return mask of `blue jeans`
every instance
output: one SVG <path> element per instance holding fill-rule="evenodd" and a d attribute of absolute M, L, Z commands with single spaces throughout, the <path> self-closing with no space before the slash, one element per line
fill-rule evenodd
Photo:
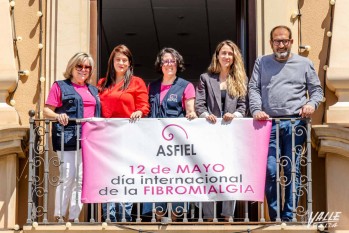
<path fill-rule="evenodd" d="M 123 213 L 123 207 L 121 203 L 109 203 L 110 207 L 109 217 L 111 222 L 120 222 L 122 221 Z M 127 222 L 131 222 L 132 220 L 131 212 L 132 212 L 133 203 L 129 202 L 125 202 L 125 218 Z M 105 221 L 107 218 L 107 203 L 103 203 L 102 206 L 103 217 Z"/>
<path fill-rule="evenodd" d="M 284 183 L 285 189 L 284 204 L 280 211 L 280 217 L 282 221 L 291 221 L 293 217 L 293 207 L 292 184 L 292 125 L 290 120 L 281 120 L 279 127 L 279 137 L 280 169 L 282 166 L 284 173 Z M 276 142 L 276 122 L 273 120 L 270 138 L 267 162 L 266 183 L 266 196 L 268 204 L 269 214 L 271 221 L 275 221 L 277 217 L 277 187 L 277 179 Z M 295 125 L 296 132 L 295 137 L 295 165 L 296 179 L 295 181 L 296 187 L 295 208 L 297 208 L 298 202 L 299 185 L 301 172 L 300 169 L 300 157 L 302 150 L 302 146 L 306 138 L 306 132 L 303 127 L 307 126 L 304 121 L 296 120 Z M 282 202 L 281 193 L 280 191 L 280 207 Z"/>

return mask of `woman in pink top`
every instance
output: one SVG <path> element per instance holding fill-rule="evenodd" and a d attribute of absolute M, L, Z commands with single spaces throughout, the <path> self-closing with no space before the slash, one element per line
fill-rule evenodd
<path fill-rule="evenodd" d="M 81 157 L 78 153 L 77 142 L 77 126 L 75 121 L 69 121 L 69 118 L 87 118 L 100 116 L 100 103 L 98 95 L 98 89 L 88 83 L 91 77 L 94 65 L 92 57 L 85 53 L 76 53 L 69 61 L 64 74 L 65 80 L 56 81 L 51 88 L 44 109 L 44 117 L 54 119 L 57 121 L 52 123 L 52 140 L 53 148 L 57 153 L 60 163 L 61 182 L 56 190 L 55 203 L 55 216 L 62 221 L 69 209 L 69 221 L 77 221 L 82 207 L 81 198 L 82 174 L 82 164 Z M 64 127 L 64 145 L 61 145 L 61 128 Z M 75 176 L 78 172 L 78 178 Z"/>
<path fill-rule="evenodd" d="M 149 86 L 150 117 L 155 118 L 163 118 L 186 117 L 189 119 L 193 119 L 197 117 L 194 107 L 195 99 L 195 89 L 193 84 L 177 76 L 177 71 L 181 72 L 184 71 L 184 61 L 182 56 L 173 48 L 164 48 L 158 53 L 155 63 L 155 67 L 158 72 L 163 74 L 162 78 L 153 82 Z"/>
<path fill-rule="evenodd" d="M 177 76 L 177 71 L 182 72 L 184 69 L 184 61 L 182 56 L 174 48 L 164 48 L 158 53 L 155 63 L 155 67 L 158 72 L 163 74 L 162 78 L 151 83 L 150 83 L 149 87 L 150 117 L 155 118 L 172 118 L 185 117 L 189 119 L 193 119 L 197 117 L 194 107 L 195 99 L 195 89 L 193 84 Z M 168 209 L 167 203 L 156 203 L 156 216 L 159 220 L 160 216 L 164 216 L 167 211 L 171 211 L 173 221 L 176 221 L 176 216 L 181 215 L 185 207 L 183 203 L 172 203 L 172 209 Z M 144 203 L 143 208 L 143 215 L 152 212 L 152 203 Z"/>

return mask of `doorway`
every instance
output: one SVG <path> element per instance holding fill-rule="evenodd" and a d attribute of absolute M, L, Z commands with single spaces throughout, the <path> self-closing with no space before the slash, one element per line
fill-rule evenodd
<path fill-rule="evenodd" d="M 245 63 L 248 75 L 250 74 L 249 63 L 255 59 L 255 33 L 251 34 L 251 29 L 255 31 L 255 15 L 254 11 L 255 1 L 239 0 L 131 0 L 125 1 L 105 0 L 98 0 L 99 17 L 98 60 L 98 78 L 105 76 L 109 56 L 113 48 L 120 43 L 128 46 L 133 54 L 135 65 L 134 74 L 144 79 L 148 83 L 162 76 L 154 70 L 154 64 L 157 53 L 164 47 L 173 47 L 184 57 L 186 70 L 179 75 L 195 85 L 198 81 L 200 74 L 206 71 L 217 44 L 222 40 L 229 39 L 235 42 L 240 48 L 245 59 Z"/>

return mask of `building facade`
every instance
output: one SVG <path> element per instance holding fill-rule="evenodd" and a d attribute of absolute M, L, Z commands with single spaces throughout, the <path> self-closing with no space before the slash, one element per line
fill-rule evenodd
<path fill-rule="evenodd" d="M 90 52 L 97 62 L 100 52 L 101 29 L 99 25 L 100 19 L 98 14 L 99 0 L 19 1 L 0 0 L 0 24 L 2 52 L 0 67 L 0 184 L 4 187 L 0 189 L 0 228 L 11 229 L 18 223 L 21 227 L 26 223 L 27 213 L 28 179 L 28 148 L 29 110 L 35 110 L 35 118 L 43 118 L 42 109 L 50 87 L 54 81 L 62 80 L 66 63 L 73 53 L 80 51 Z M 246 53 L 251 50 L 255 52 L 254 57 L 270 53 L 269 34 L 273 27 L 281 24 L 289 26 L 293 30 L 294 40 L 293 51 L 312 60 L 324 89 L 325 99 L 312 119 L 313 212 L 342 212 L 338 227 L 329 230 L 334 231 L 349 230 L 349 204 L 348 200 L 349 186 L 346 181 L 346 175 L 349 168 L 349 81 L 349 47 L 346 42 L 349 38 L 348 17 L 349 5 L 347 0 L 312 0 L 302 1 L 256 0 L 246 17 L 254 10 L 255 27 L 250 27 L 247 34 L 252 32 L 255 38 L 255 46 L 250 39 Z M 96 84 L 97 76 L 101 75 L 97 70 L 92 80 L 92 84 Z M 48 208 L 53 208 L 52 202 Z M 214 1 L 217 5 L 220 1 Z"/>

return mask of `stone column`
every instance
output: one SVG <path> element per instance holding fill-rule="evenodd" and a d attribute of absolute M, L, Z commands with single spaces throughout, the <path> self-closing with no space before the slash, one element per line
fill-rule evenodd
<path fill-rule="evenodd" d="M 335 6 L 334 13 L 332 37 L 331 46 L 330 63 L 327 72 L 327 84 L 328 88 L 334 92 L 338 98 L 338 102 L 332 106 L 331 105 L 327 111 L 327 123 L 337 123 L 342 124 L 349 125 L 349 55 L 349 46 L 348 42 L 349 34 L 349 28 L 348 19 L 349 5 L 346 0 L 337 0 Z"/>
<path fill-rule="evenodd" d="M 26 137 L 28 128 L 19 126 L 17 127 L 9 127 L 5 128 L 0 125 L 0 182 L 1 186 L 0 193 L 0 208 L 1 212 L 0 219 L 0 229 L 4 229 L 13 228 L 17 221 L 17 213 L 18 184 L 17 179 L 18 175 L 18 157 L 25 157 L 22 147 L 22 140 Z"/>
<path fill-rule="evenodd" d="M 349 205 L 348 198 L 346 194 L 349 193 L 349 187 L 346 174 L 348 174 L 349 164 L 349 129 L 338 125 L 318 125 L 313 128 L 312 142 L 318 151 L 319 156 L 325 158 L 326 172 L 326 179 L 322 184 L 326 186 L 327 204 L 327 212 L 333 213 L 336 212 L 341 212 L 337 224 L 339 225 L 334 228 L 329 228 L 329 232 L 338 232 L 349 229 Z"/>
<path fill-rule="evenodd" d="M 6 101 L 9 95 L 9 92 L 13 91 L 15 87 L 18 80 L 18 73 L 15 62 L 12 33 L 12 28 L 10 14 L 10 6 L 8 0 L 0 0 L 0 30 L 1 34 L 0 39 L 1 48 L 0 69 L 0 119 L 1 117 L 0 125 L 19 125 L 19 118 L 16 110 L 12 106 L 8 105 Z"/>
<path fill-rule="evenodd" d="M 18 113 L 14 107 L 9 105 L 9 95 L 16 87 L 18 80 L 18 67 L 16 67 L 16 60 L 14 51 L 12 31 L 11 11 L 11 7 L 8 0 L 0 0 L 0 42 L 1 46 L 0 69 L 0 182 L 1 186 L 0 193 L 0 208 L 1 212 L 0 217 L 0 229 L 12 229 L 18 221 L 18 171 L 19 163 L 18 158 L 25 158 L 22 146 L 27 134 L 28 127 L 20 126 Z M 25 205 L 21 207 L 26 208 Z"/>

